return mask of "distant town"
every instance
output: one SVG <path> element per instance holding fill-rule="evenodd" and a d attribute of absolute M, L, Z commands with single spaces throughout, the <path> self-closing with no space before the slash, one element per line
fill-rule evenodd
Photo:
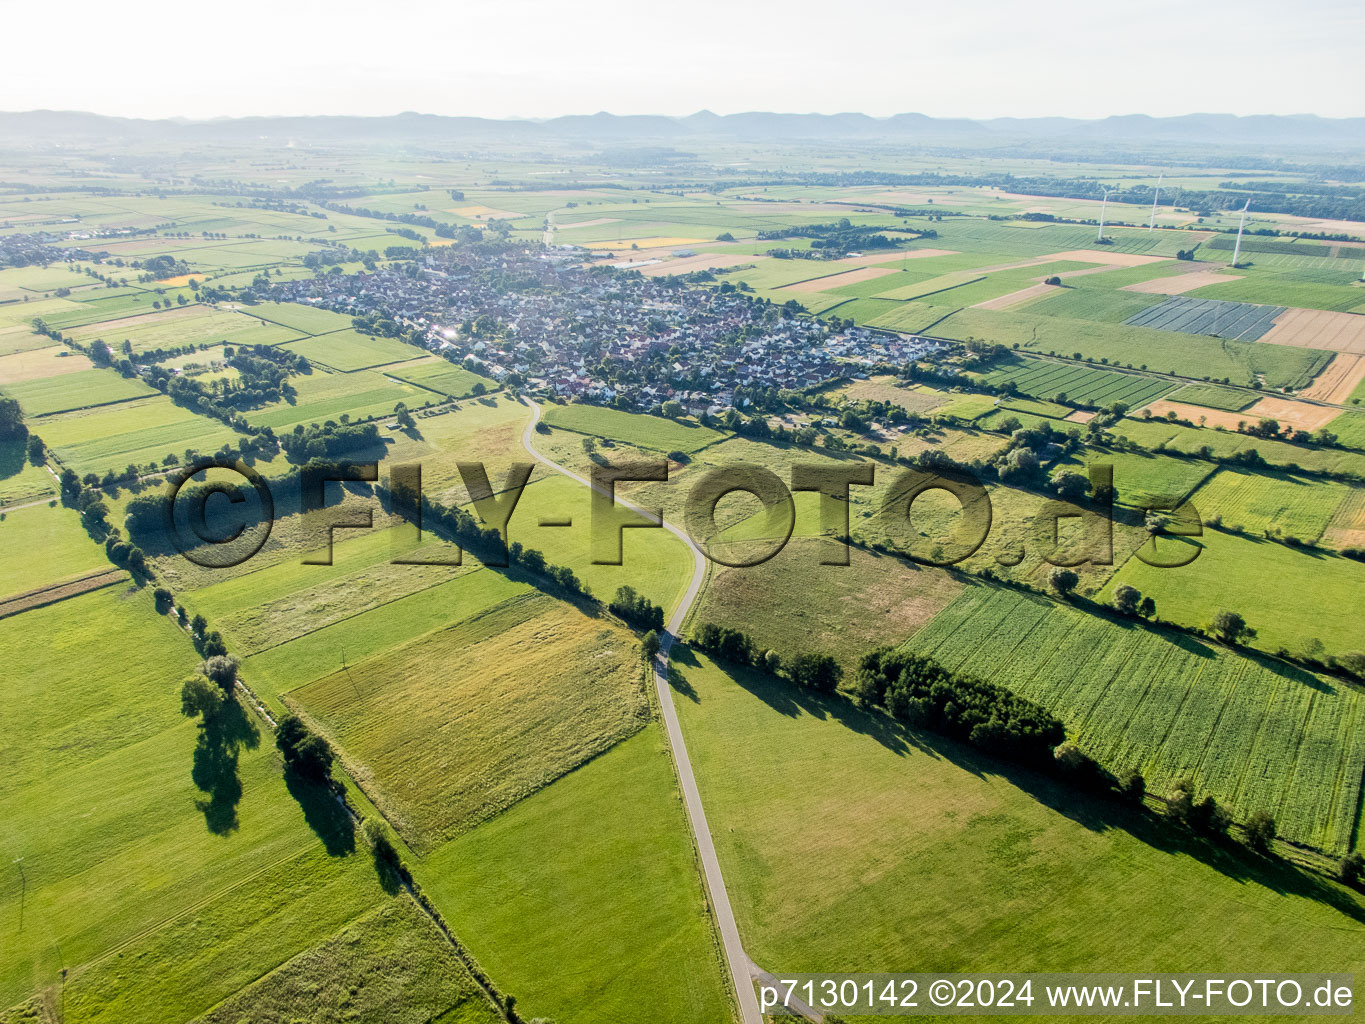
<path fill-rule="evenodd" d="M 372 333 L 417 337 L 425 347 L 497 380 L 566 399 L 649 409 L 674 401 L 690 412 L 718 412 L 747 405 L 753 391 L 804 390 L 856 372 L 859 366 L 908 363 L 933 351 L 939 343 L 846 324 L 832 325 L 810 317 L 794 302 L 779 306 L 729 286 L 698 287 L 677 276 L 651 277 L 602 265 L 584 265 L 582 253 L 471 246 L 424 251 L 414 261 L 354 274 L 326 274 L 313 279 L 271 285 L 268 297 L 323 307 L 350 315 Z"/>

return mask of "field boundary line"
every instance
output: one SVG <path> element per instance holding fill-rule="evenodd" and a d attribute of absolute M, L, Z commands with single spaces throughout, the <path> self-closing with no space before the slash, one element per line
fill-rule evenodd
<path fill-rule="evenodd" d="M 60 410 L 56 410 L 46 413 L 35 414 L 28 418 L 34 421 L 40 421 L 47 418 L 108 407 L 141 400 L 154 398 L 160 396 L 164 397 L 164 393 L 154 389 L 149 394 L 130 396 L 123 398 Z"/>
<path fill-rule="evenodd" d="M 354 612 L 344 617 L 306 631 L 288 639 L 279 641 L 262 648 L 246 656 L 247 658 L 254 657 L 287 645 L 295 641 L 332 627 L 349 621 L 360 616 L 381 610 L 400 601 L 426 592 L 437 587 L 442 586 L 456 579 L 461 579 L 475 572 L 488 568 L 481 564 L 474 567 L 471 572 L 446 580 L 436 582 L 370 608 Z M 438 627 L 419 635 L 423 636 L 446 627 Z M 251 575 L 249 572 L 235 579 Z M 300 686 L 307 684 L 302 682 Z"/>
<path fill-rule="evenodd" d="M 742 1024 L 763 1024 L 752 980 L 754 965 L 744 950 L 693 772 L 667 677 L 668 656 L 680 628 L 695 600 L 706 577 L 706 558 L 685 532 L 660 516 L 647 511 L 621 497 L 620 504 L 657 523 L 686 543 L 693 556 L 693 576 L 681 603 L 674 611 L 661 638 L 660 649 L 653 663 L 655 683 L 668 742 L 698 856 L 702 863 L 704 888 L 709 894 L 713 920 L 719 931 Z M 563 467 L 539 452 L 532 443 L 532 435 L 540 417 L 540 406 L 531 399 L 522 397 L 533 413 L 521 436 L 524 448 L 539 461 L 570 478 L 595 490 L 591 482 Z"/>

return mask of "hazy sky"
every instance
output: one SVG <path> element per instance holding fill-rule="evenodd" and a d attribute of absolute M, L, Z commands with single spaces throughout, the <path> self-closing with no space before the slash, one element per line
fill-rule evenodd
<path fill-rule="evenodd" d="M 966 117 L 1213 112 L 1365 116 L 1365 4 L 1358 0 L 1158 0 L 1146 3 L 1063 0 L 873 0 L 861 3 L 793 0 L 696 0 L 666 5 L 638 0 L 461 2 L 260 0 L 156 6 L 84 0 L 31 3 L 0 0 L 8 44 L 0 77 L 0 109 L 77 109 L 140 117 L 331 113 L 388 114 L 403 111 L 507 117 L 597 112 L 687 114 L 706 107 L 720 114 L 741 111 L 922 113 Z"/>

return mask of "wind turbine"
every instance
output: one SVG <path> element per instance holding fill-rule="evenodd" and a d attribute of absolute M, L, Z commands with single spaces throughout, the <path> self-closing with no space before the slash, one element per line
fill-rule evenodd
<path fill-rule="evenodd" d="M 1239 223 L 1239 228 L 1235 245 L 1232 267 L 1237 268 L 1241 243 L 1246 214 L 1249 207 L 1249 197 L 1244 206 Z"/>
<path fill-rule="evenodd" d="M 1099 221 L 1099 228 L 1097 234 L 1097 242 L 1103 242 L 1103 234 L 1105 211 L 1107 204 L 1107 200 L 1112 191 L 1105 191 L 1102 202 Z"/>
<path fill-rule="evenodd" d="M 1164 179 L 1164 171 L 1159 174 L 1159 179 L 1154 196 L 1151 214 L 1151 218 L 1149 222 L 1149 232 L 1153 231 L 1158 204 L 1159 194 L 1162 182 Z"/>

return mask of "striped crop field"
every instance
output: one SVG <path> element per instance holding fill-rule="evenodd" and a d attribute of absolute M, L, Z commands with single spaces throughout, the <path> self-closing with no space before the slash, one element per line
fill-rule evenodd
<path fill-rule="evenodd" d="M 1079 364 L 1022 358 L 1010 364 L 996 369 L 985 375 L 985 382 L 998 386 L 1012 381 L 1021 393 L 1042 399 L 1052 399 L 1064 394 L 1068 402 L 1105 407 L 1115 402 L 1122 402 L 1133 408 L 1152 401 L 1170 391 L 1173 385 L 1161 379 Z"/>
<path fill-rule="evenodd" d="M 1113 772 L 1136 768 L 1146 777 L 1149 793 L 1164 794 L 1180 779 L 1191 779 L 1199 793 L 1210 793 L 1240 821 L 1262 808 L 1275 816 L 1281 836 L 1339 854 L 1354 844 L 1365 757 L 1365 701 L 1357 690 L 1271 660 L 1247 656 L 1191 638 L 1076 610 L 1047 598 L 983 586 L 969 588 L 909 641 L 907 646 L 952 668 L 1000 683 L 1058 714 L 1077 743 Z"/>

